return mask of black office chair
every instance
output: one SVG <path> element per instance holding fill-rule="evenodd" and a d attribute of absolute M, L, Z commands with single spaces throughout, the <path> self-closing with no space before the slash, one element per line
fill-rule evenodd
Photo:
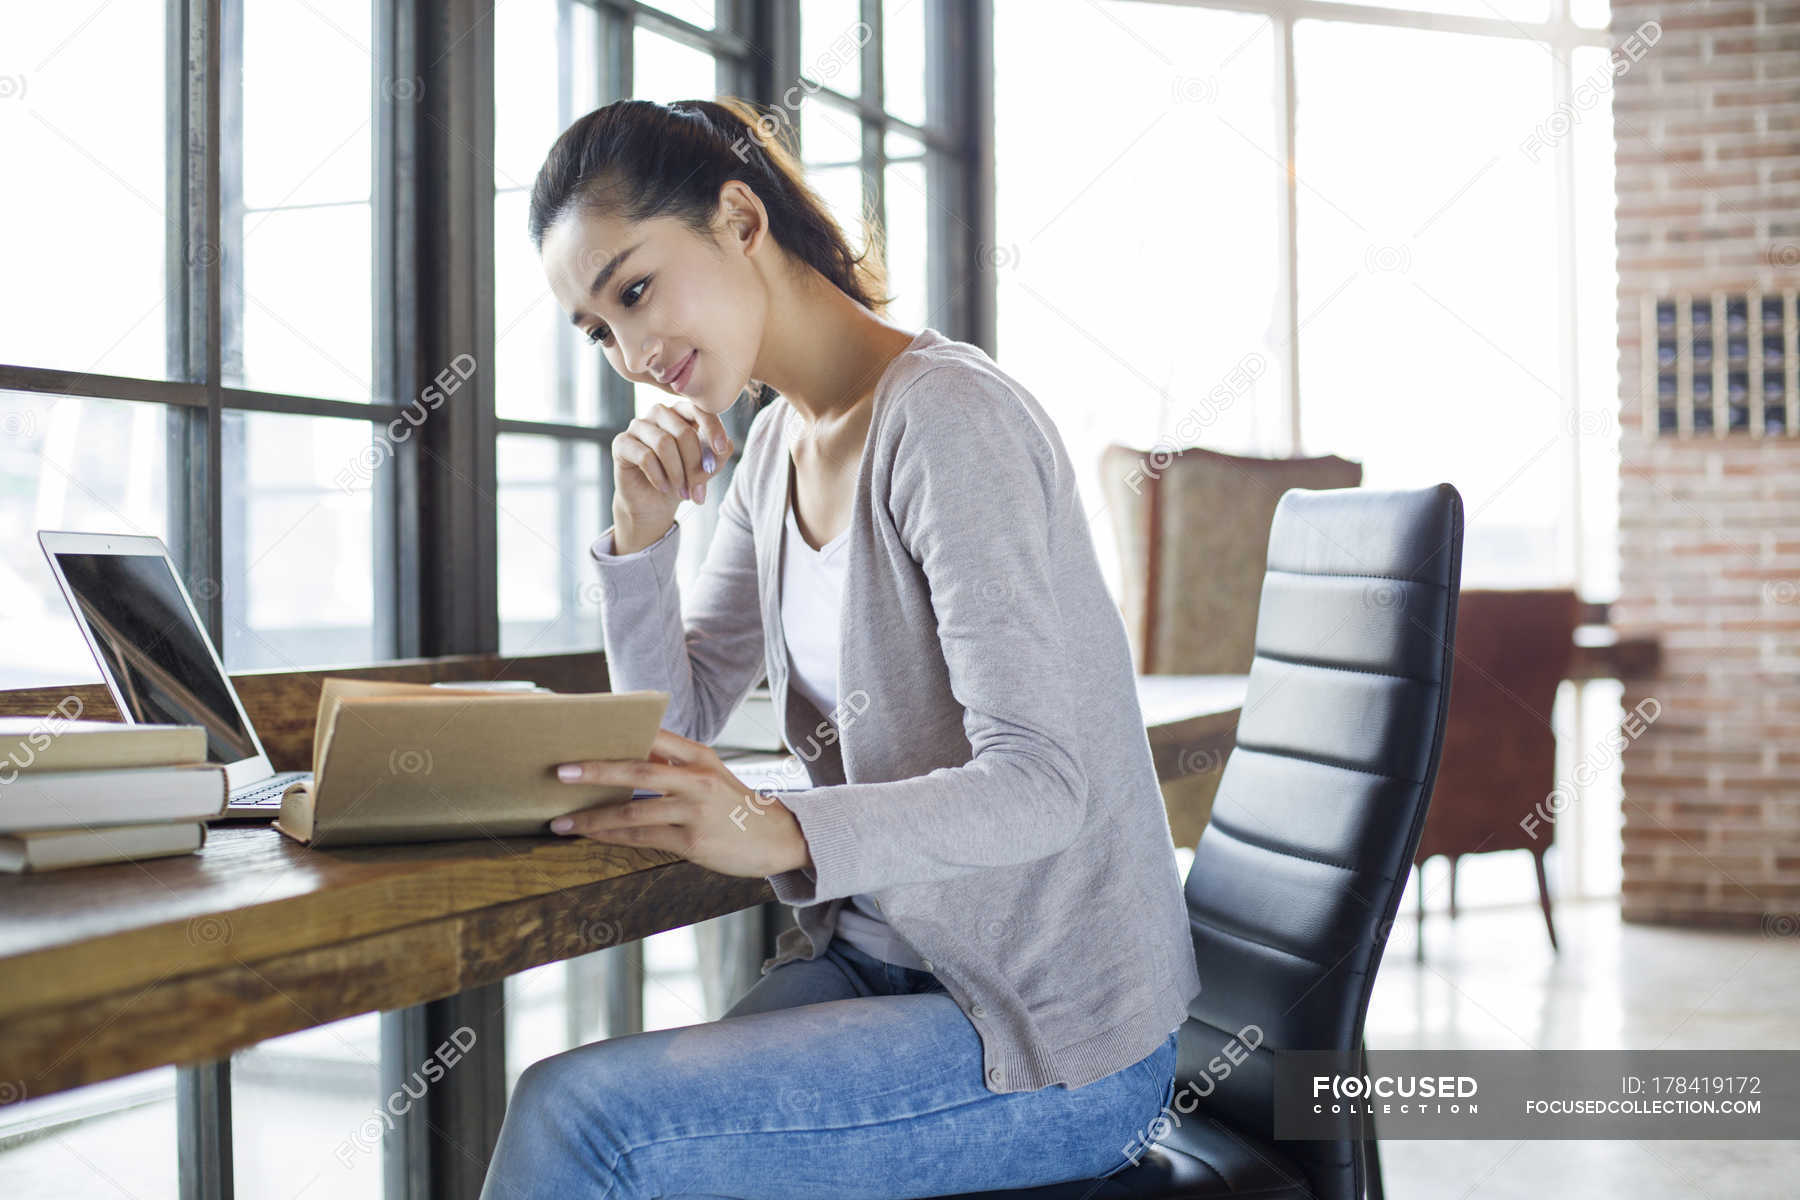
<path fill-rule="evenodd" d="M 1228 1196 L 1264 1200 L 1380 1200 L 1381 1179 L 1373 1127 L 1346 1115 L 1332 1141 L 1273 1140 L 1273 1051 L 1334 1051 L 1353 1063 L 1364 1058 L 1363 1029 L 1372 985 L 1422 830 L 1442 747 L 1450 687 L 1463 535 L 1462 498 L 1451 485 L 1418 490 L 1288 490 L 1274 512 L 1245 705 L 1209 820 L 1184 886 L 1202 989 L 1180 1031 L 1173 1127 L 1131 1166 L 1108 1178 L 968 1195 L 994 1200 L 1138 1200 Z M 1249 1025 L 1260 1029 L 1262 1042 L 1222 1079 L 1206 1066 Z"/>

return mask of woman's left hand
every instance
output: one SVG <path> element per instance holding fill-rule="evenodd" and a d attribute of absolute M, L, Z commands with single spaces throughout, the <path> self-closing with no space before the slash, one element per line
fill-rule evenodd
<path fill-rule="evenodd" d="M 653 740 L 649 760 L 591 760 L 560 764 L 558 778 L 576 785 L 615 784 L 662 794 L 600 804 L 568 813 L 551 823 L 552 831 L 609 843 L 649 847 L 669 851 L 718 873 L 746 877 L 766 876 L 813 865 L 803 833 L 792 812 L 773 795 L 749 788 L 730 771 L 711 747 L 661 728 Z"/>

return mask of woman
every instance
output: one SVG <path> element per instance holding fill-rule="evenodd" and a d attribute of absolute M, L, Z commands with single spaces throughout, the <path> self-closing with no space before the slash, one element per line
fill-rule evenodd
<path fill-rule="evenodd" d="M 797 915 L 757 982 L 719 1021 L 617 1037 L 548 1057 L 523 1072 L 505 1119 L 484 1196 L 918 1197 L 1101 1176 L 1134 1162 L 1173 1091 L 1177 1029 L 1199 987 L 1176 862 L 1139 707 L 1123 621 L 1104 584 L 1063 443 L 1036 400 L 979 349 L 928 328 L 913 334 L 883 321 L 879 259 L 856 256 L 757 109 L 727 101 L 615 102 L 580 119 L 556 141 L 534 184 L 529 225 L 556 300 L 622 375 L 672 394 L 614 439 L 614 524 L 591 549 L 603 587 L 603 633 L 614 690 L 666 690 L 672 698 L 648 760 L 564 764 L 572 784 L 629 783 L 649 796 L 577 811 L 554 827 L 606 842 L 662 848 L 723 874 L 765 878 Z M 706 744 L 765 673 L 811 787 L 754 791 L 741 784 Z M 780 395 L 754 416 L 696 584 L 684 595 L 675 586 L 681 499 L 700 500 L 732 447 L 718 416 L 764 380 Z"/>

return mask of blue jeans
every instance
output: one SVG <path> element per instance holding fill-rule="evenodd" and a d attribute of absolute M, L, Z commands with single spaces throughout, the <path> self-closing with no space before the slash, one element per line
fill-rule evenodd
<path fill-rule="evenodd" d="M 1061 1084 L 999 1095 L 986 1089 L 979 1033 L 933 974 L 879 961 L 835 937 L 820 958 L 787 962 L 762 977 L 719 1021 L 608 1038 L 547 1057 L 525 1069 L 511 1098 L 481 1195 L 483 1200 L 528 1200 L 539 1197 L 825 1200 L 912 1198 L 1102 1177 L 1126 1168 L 1156 1131 L 1151 1125 L 1173 1098 L 1176 1034 L 1137 1063 L 1073 1090 Z"/>

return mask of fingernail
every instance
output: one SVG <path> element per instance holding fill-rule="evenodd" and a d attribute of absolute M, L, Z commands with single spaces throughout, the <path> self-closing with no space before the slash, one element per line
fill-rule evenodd
<path fill-rule="evenodd" d="M 558 767 L 558 778 L 563 781 L 573 781 L 579 778 L 581 774 L 581 768 L 575 764 L 563 764 Z"/>
<path fill-rule="evenodd" d="M 729 442 L 725 435 L 721 434 L 715 438 L 713 445 L 717 452 L 722 455 L 728 452 L 729 446 Z"/>
<path fill-rule="evenodd" d="M 553 831 L 560 833 L 568 832 L 572 827 L 573 821 L 567 817 L 559 817 L 551 821 L 550 826 Z"/>
<path fill-rule="evenodd" d="M 705 483 L 701 483 L 695 486 L 694 495 L 694 502 L 702 504 L 705 502 Z"/>
<path fill-rule="evenodd" d="M 684 483 L 679 490 L 684 499 L 691 499 L 688 487 Z"/>
<path fill-rule="evenodd" d="M 703 452 L 702 463 L 703 470 L 709 474 L 715 470 L 716 464 L 716 459 L 710 447 Z"/>

